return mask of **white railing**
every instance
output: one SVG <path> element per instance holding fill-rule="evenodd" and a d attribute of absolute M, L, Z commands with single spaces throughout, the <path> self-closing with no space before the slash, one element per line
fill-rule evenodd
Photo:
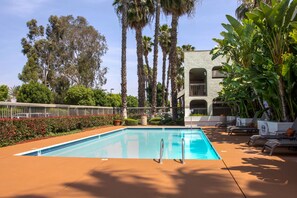
<path fill-rule="evenodd" d="M 112 107 L 90 106 L 71 105 L 49 104 L 24 103 L 0 102 L 0 118 L 21 118 L 42 117 L 65 116 L 75 116 L 92 115 L 115 114 L 121 114 L 121 107 Z M 149 117 L 153 116 L 152 115 L 151 107 L 128 107 L 127 110 L 128 117 L 138 117 L 145 114 Z M 158 106 L 156 109 L 155 115 L 160 116 L 164 116 L 168 115 L 170 117 L 172 114 L 172 108 L 167 107 L 163 108 Z M 178 107 L 178 114 L 183 116 L 183 109 Z"/>
<path fill-rule="evenodd" d="M 114 114 L 120 113 L 120 109 L 118 108 L 109 107 L 89 106 L 68 105 L 48 104 L 25 103 L 0 102 L 0 118 L 22 118 L 41 117 L 64 116 L 74 116 L 91 115 Z"/>
<path fill-rule="evenodd" d="M 190 109 L 191 113 L 192 114 L 196 114 L 207 115 L 207 108 L 192 108 Z"/>

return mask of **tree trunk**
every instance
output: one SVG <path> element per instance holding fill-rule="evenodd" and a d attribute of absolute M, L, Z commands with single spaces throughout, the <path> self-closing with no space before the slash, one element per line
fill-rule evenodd
<path fill-rule="evenodd" d="M 171 68 L 171 94 L 172 112 L 173 120 L 176 120 L 177 118 L 177 58 L 176 54 L 177 38 L 177 31 L 178 21 L 178 17 L 174 12 L 172 15 L 172 21 L 171 25 L 172 29 L 171 34 L 171 47 L 169 56 Z"/>
<path fill-rule="evenodd" d="M 167 55 L 166 51 L 163 51 L 163 60 L 162 75 L 162 106 L 164 109 L 165 105 L 165 86 L 166 70 L 166 63 Z"/>
<path fill-rule="evenodd" d="M 287 108 L 285 98 L 284 83 L 283 78 L 280 74 L 278 81 L 278 85 L 280 97 L 282 110 L 282 121 L 288 122 L 289 121 L 287 112 Z"/>
<path fill-rule="evenodd" d="M 137 51 L 137 65 L 138 83 L 138 107 L 144 107 L 145 105 L 145 84 L 143 64 L 143 53 L 142 36 L 142 32 L 141 28 L 136 28 L 136 33 Z M 141 113 L 143 112 L 141 109 Z"/>
<path fill-rule="evenodd" d="M 148 79 L 148 83 L 151 84 L 152 82 L 152 76 L 149 64 L 148 58 L 148 54 L 145 54 L 145 62 L 147 67 L 148 73 L 147 71 Z"/>
<path fill-rule="evenodd" d="M 127 117 L 127 73 L 126 61 L 126 57 L 127 39 L 127 26 L 128 28 L 127 19 L 127 0 L 124 0 L 123 3 L 122 23 L 122 49 L 121 62 L 122 66 L 121 71 L 121 81 L 122 79 L 121 87 L 122 105 L 122 116 L 125 120 Z"/>
<path fill-rule="evenodd" d="M 167 74 L 166 90 L 165 98 L 165 102 L 167 103 L 169 95 L 169 83 L 171 79 L 171 69 L 170 62 L 169 62 Z"/>
<path fill-rule="evenodd" d="M 152 113 L 153 117 L 156 113 L 157 99 L 157 76 L 158 58 L 158 52 L 159 34 L 160 15 L 160 0 L 157 0 L 156 7 L 156 17 L 155 26 L 154 45 L 154 49 L 153 68 L 153 74 L 152 93 Z"/>

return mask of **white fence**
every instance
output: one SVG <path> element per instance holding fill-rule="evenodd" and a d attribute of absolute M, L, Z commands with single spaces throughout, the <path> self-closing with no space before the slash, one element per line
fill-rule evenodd
<path fill-rule="evenodd" d="M 112 107 L 90 106 L 68 105 L 48 104 L 24 103 L 0 102 L 0 118 L 22 118 L 41 117 L 64 116 L 74 116 L 91 115 L 114 114 L 121 114 L 121 108 L 117 107 Z M 142 108 L 136 107 L 128 107 L 127 110 L 128 117 L 136 117 L 146 113 L 150 118 L 152 114 L 151 107 L 146 107 Z M 172 113 L 172 108 L 166 107 L 167 108 L 156 107 L 156 115 L 164 115 L 166 114 L 170 116 Z M 178 114 L 183 118 L 183 109 L 178 107 Z"/>
<path fill-rule="evenodd" d="M 0 118 L 22 118 L 41 117 L 64 116 L 72 116 L 91 115 L 114 114 L 120 113 L 120 108 L 107 107 L 91 106 L 85 106 L 67 105 L 47 104 L 25 103 L 0 102 Z"/>

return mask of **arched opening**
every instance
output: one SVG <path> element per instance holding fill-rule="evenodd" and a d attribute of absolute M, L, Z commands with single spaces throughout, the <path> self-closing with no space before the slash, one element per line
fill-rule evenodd
<path fill-rule="evenodd" d="M 204 100 L 192 100 L 190 103 L 190 108 L 191 114 L 196 114 L 207 115 L 207 102 Z"/>
<path fill-rule="evenodd" d="M 225 103 L 218 98 L 215 98 L 213 101 L 213 116 L 218 116 L 222 115 L 229 116 L 231 115 L 231 108 Z"/>
<path fill-rule="evenodd" d="M 227 76 L 223 73 L 221 71 L 222 66 L 215 66 L 214 68 L 213 66 L 212 73 L 212 78 L 223 78 Z"/>
<path fill-rule="evenodd" d="M 196 69 L 191 69 L 189 75 L 190 76 L 189 81 L 190 79 L 189 86 L 190 84 L 189 91 L 189 95 L 192 96 L 207 96 L 207 73 L 206 69 L 200 68 Z"/>

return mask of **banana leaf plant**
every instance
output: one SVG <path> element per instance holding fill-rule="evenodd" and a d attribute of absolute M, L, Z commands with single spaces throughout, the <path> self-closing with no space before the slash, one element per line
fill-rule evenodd
<path fill-rule="evenodd" d="M 290 114 L 293 114 L 287 111 L 288 107 L 288 99 L 286 99 L 288 96 L 286 92 L 287 88 L 286 77 L 283 72 L 285 68 L 289 66 L 289 65 L 285 63 L 284 56 L 285 54 L 290 53 L 290 41 L 289 37 L 293 27 L 293 23 L 297 20 L 296 14 L 297 0 L 283 0 L 279 2 L 275 0 L 271 2 L 271 6 L 264 3 L 260 3 L 260 7 L 246 14 L 248 19 L 252 20 L 252 21 L 256 26 L 259 33 L 263 41 L 263 46 L 265 46 L 269 53 L 268 55 L 272 62 L 271 69 L 276 72 L 278 80 L 278 86 L 279 96 L 281 104 L 281 111 L 282 115 L 281 120 L 286 121 L 290 121 Z"/>
<path fill-rule="evenodd" d="M 245 108 L 249 108 L 246 112 L 253 111 L 258 107 L 264 109 L 263 102 L 266 101 L 269 105 L 271 112 L 271 118 L 275 120 L 281 120 L 286 121 L 295 119 L 297 108 L 296 100 L 297 94 L 296 83 L 297 55 L 297 31 L 296 12 L 297 0 L 284 0 L 280 1 L 272 0 L 270 5 L 264 3 L 260 3 L 259 7 L 246 14 L 247 18 L 241 21 L 237 20 L 231 16 L 226 15 L 230 24 L 222 24 L 226 30 L 221 33 L 223 39 L 214 39 L 219 45 L 212 50 L 213 59 L 219 56 L 227 56 L 227 62 L 222 70 L 226 73 L 227 78 L 224 79 L 222 84 L 223 88 L 220 95 L 226 102 L 241 107 L 244 103 Z M 242 90 L 249 90 L 249 94 L 243 93 Z"/>

